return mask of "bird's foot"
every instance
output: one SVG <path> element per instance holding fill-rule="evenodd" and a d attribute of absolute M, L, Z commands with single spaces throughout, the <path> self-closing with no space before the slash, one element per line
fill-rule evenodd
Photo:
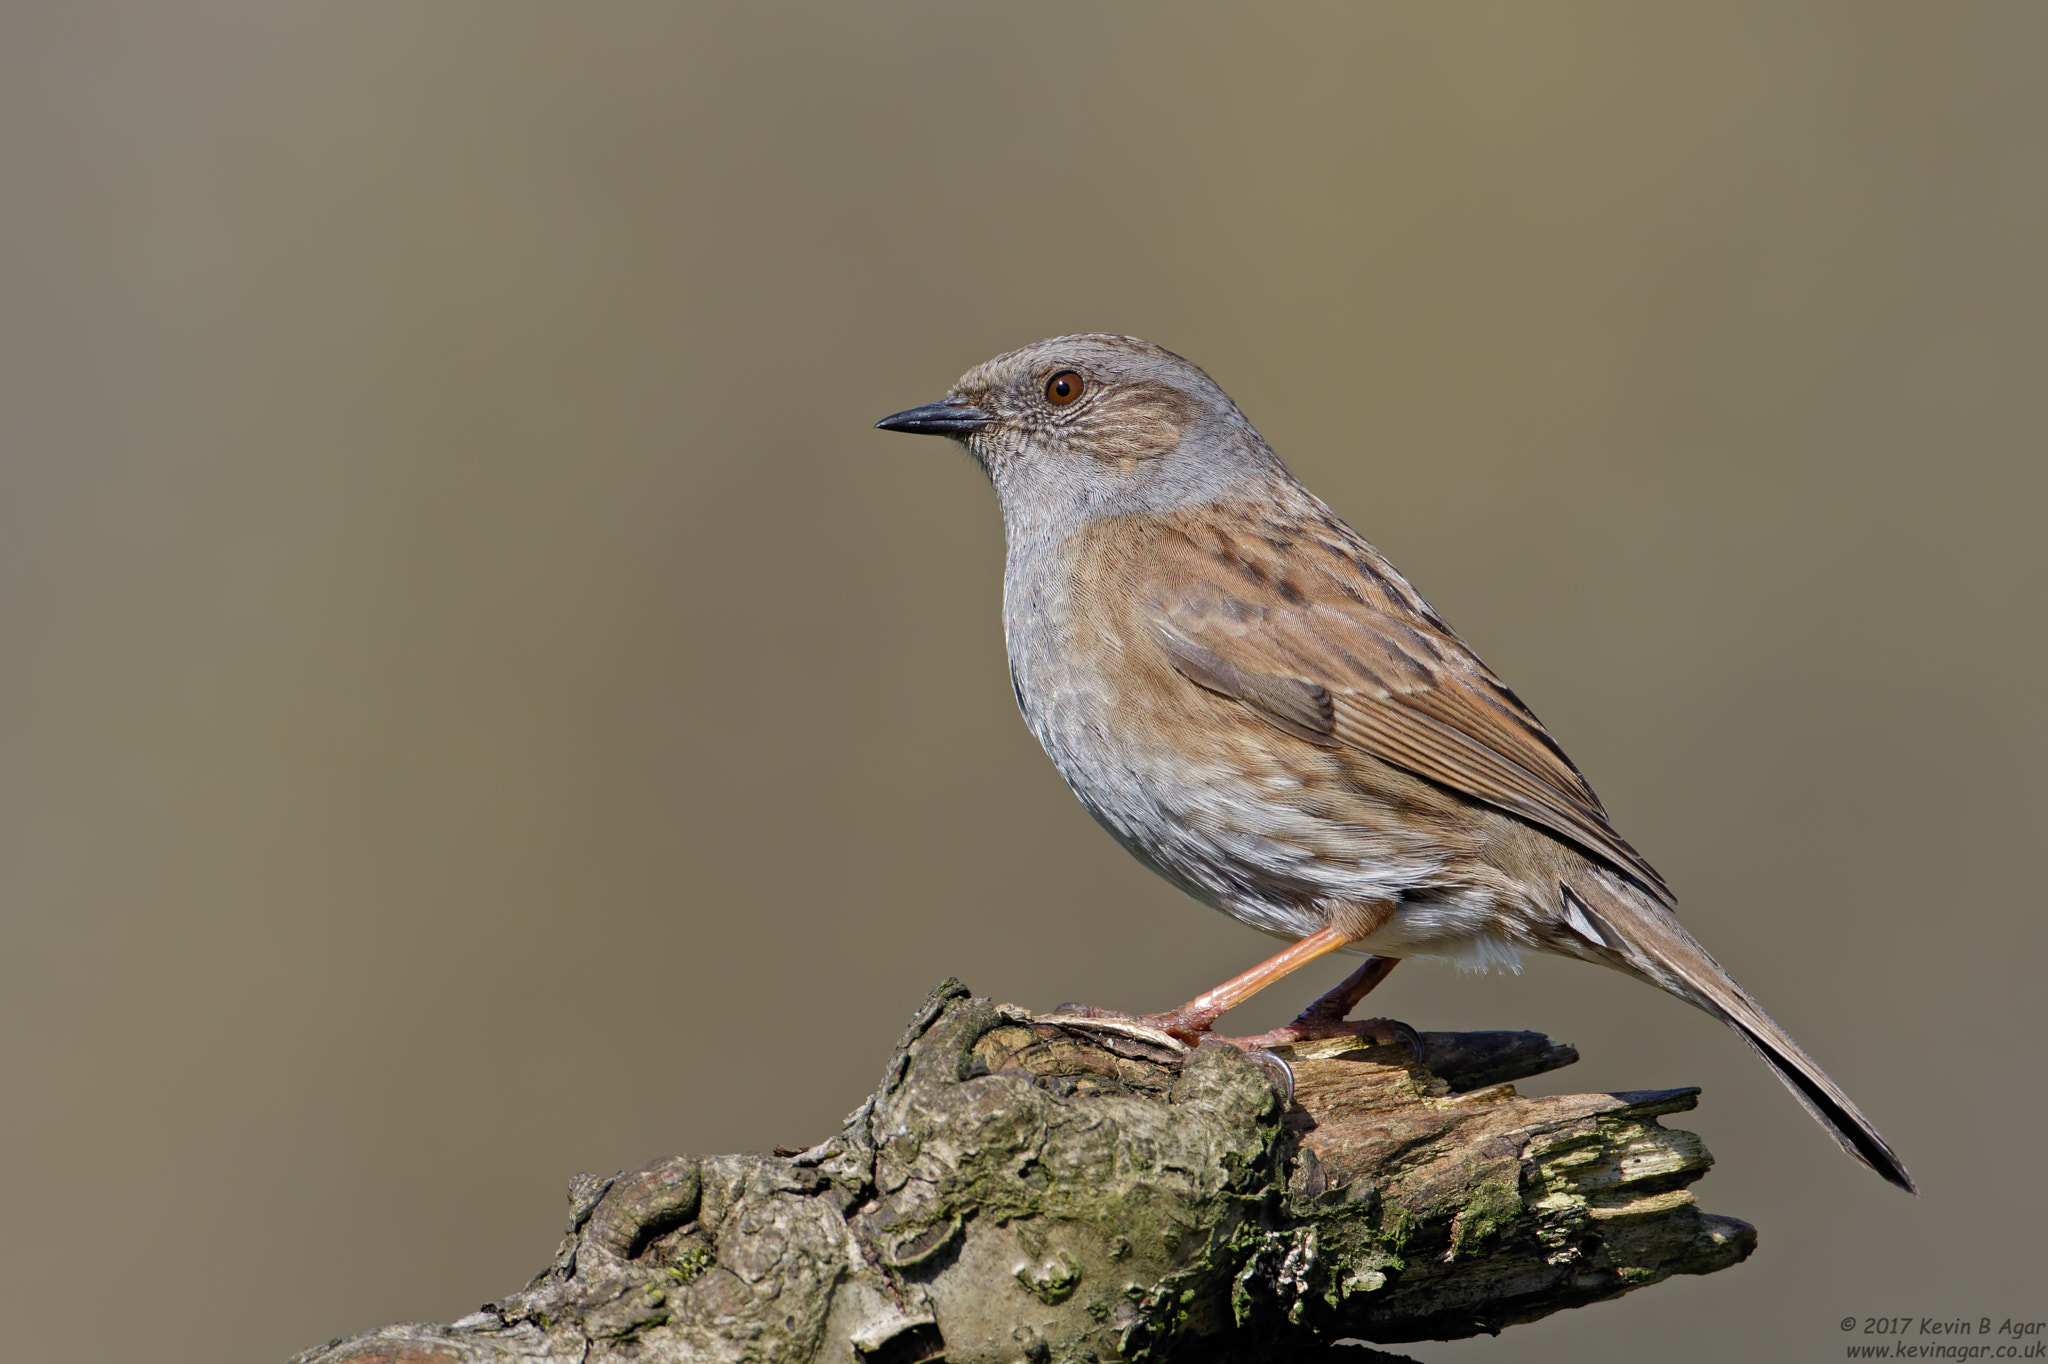
<path fill-rule="evenodd" d="M 1345 1037 L 1406 1046 L 1420 1063 L 1425 1060 L 1425 1049 L 1418 1032 L 1406 1023 L 1382 1018 L 1346 1022 L 1349 1012 L 1396 967 L 1399 959 L 1374 955 L 1368 956 L 1346 979 L 1309 1005 L 1289 1024 L 1252 1038 L 1230 1039 L 1247 1048 L 1285 1047 L 1308 1041 Z"/>
<path fill-rule="evenodd" d="M 1134 1014 L 1070 1002 L 1055 1009 L 1053 1014 L 1085 1020 L 1112 1020 L 1160 1031 L 1189 1047 L 1224 1042 L 1249 1052 L 1289 1046 L 1304 1042 L 1345 1037 L 1382 1044 L 1399 1044 L 1409 1049 L 1419 1063 L 1427 1058 L 1419 1032 L 1403 1021 L 1381 1018 L 1348 1021 L 1319 1001 L 1288 1024 L 1257 1036 L 1233 1037 L 1212 1031 L 1220 1013 L 1186 1006 L 1162 1013 Z"/>
<path fill-rule="evenodd" d="M 1069 1002 L 1054 1009 L 1054 1015 L 1079 1020 L 1125 1023 L 1164 1033 L 1191 1049 L 1207 1045 L 1228 1045 L 1236 1047 L 1267 1073 L 1277 1092 L 1283 1109 L 1292 1103 L 1295 1086 L 1294 1071 L 1285 1058 L 1260 1043 L 1260 1039 L 1226 1037 L 1215 1034 L 1211 1029 L 1222 1011 L 1185 1007 L 1163 1013 L 1138 1015 Z"/>
<path fill-rule="evenodd" d="M 1296 1082 L 1292 1066 L 1280 1050 L 1305 1041 L 1347 1037 L 1383 1044 L 1398 1043 L 1407 1047 L 1420 1063 L 1426 1054 L 1419 1034 L 1407 1024 L 1389 1019 L 1345 1020 L 1313 1005 L 1289 1025 L 1256 1036 L 1238 1037 L 1215 1034 L 1212 1026 L 1221 1013 L 1185 1007 L 1157 1014 L 1135 1014 L 1070 1002 L 1056 1008 L 1052 1016 L 1087 1021 L 1129 1024 L 1166 1034 L 1189 1048 L 1211 1045 L 1232 1045 L 1268 1073 L 1285 1107 L 1291 1103 Z"/>
<path fill-rule="evenodd" d="M 1162 1013 L 1134 1014 L 1077 1003 L 1065 1003 L 1053 1010 L 1054 1015 L 1089 1020 L 1111 1020 L 1135 1024 L 1161 1032 L 1190 1047 L 1197 1046 L 1215 1037 L 1210 1030 L 1222 1011 L 1209 1011 L 1186 1006 Z"/>
<path fill-rule="evenodd" d="M 1337 1019 L 1313 1018 L 1305 1014 L 1291 1023 L 1257 1036 L 1244 1038 L 1216 1038 L 1249 1050 L 1288 1047 L 1305 1042 L 1334 1038 L 1351 1038 L 1383 1045 L 1405 1046 L 1420 1063 L 1426 1061 L 1426 1050 L 1419 1033 L 1405 1022 L 1382 1018 L 1348 1021 Z"/>
<path fill-rule="evenodd" d="M 1283 1109 L 1292 1104 L 1296 1077 L 1286 1051 L 1299 1043 L 1341 1036 L 1383 1044 L 1399 1044 L 1408 1048 L 1418 1064 L 1426 1063 L 1425 1049 L 1419 1034 L 1409 1024 L 1389 1019 L 1370 1019 L 1347 1022 L 1339 1019 L 1311 1018 L 1307 1012 L 1290 1024 L 1256 1036 L 1228 1037 L 1205 1031 L 1199 1036 L 1199 1044 L 1235 1046 L 1268 1073 L 1280 1094 Z"/>
<path fill-rule="evenodd" d="M 1163 1013 L 1140 1015 L 1069 1002 L 1055 1009 L 1052 1016 L 1082 1023 L 1108 1023 L 1113 1030 L 1118 1025 L 1129 1025 L 1155 1034 L 1162 1033 L 1190 1051 L 1206 1044 L 1233 1044 L 1266 1073 L 1277 1091 L 1283 1109 L 1291 1104 L 1295 1086 L 1294 1070 L 1282 1056 L 1257 1044 L 1254 1039 L 1221 1038 L 1210 1030 L 1222 1011 L 1187 1006 Z"/>

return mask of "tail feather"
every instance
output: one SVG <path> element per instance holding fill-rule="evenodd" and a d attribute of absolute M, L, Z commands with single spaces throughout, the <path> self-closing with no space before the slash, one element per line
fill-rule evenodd
<path fill-rule="evenodd" d="M 1728 1024 L 1758 1053 L 1808 1112 L 1849 1153 L 1892 1184 L 1917 1195 L 1918 1189 L 1905 1167 L 1872 1124 L 1842 1090 L 1689 933 L 1666 908 L 1648 903 L 1620 884 L 1587 885 L 1575 882 L 1566 898 L 1596 911 L 1615 965 L 1670 992 Z"/>
<path fill-rule="evenodd" d="M 1889 1182 L 1916 1195 L 1919 1190 L 1906 1168 L 1868 1119 L 1843 1092 L 1767 1015 L 1761 1015 L 1773 1032 L 1768 1036 L 1741 1020 L 1726 1019 L 1744 1039 L 1761 1056 L 1804 1107 L 1831 1134 L 1842 1147 Z"/>

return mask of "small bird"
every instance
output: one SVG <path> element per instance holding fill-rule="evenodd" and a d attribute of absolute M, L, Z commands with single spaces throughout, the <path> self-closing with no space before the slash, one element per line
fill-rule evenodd
<path fill-rule="evenodd" d="M 1608 967 L 1655 985 L 1732 1026 L 1847 1151 L 1895 1185 L 1917 1192 L 1907 1170 L 1855 1104 L 1680 924 L 1664 878 L 1612 828 L 1601 800 L 1536 717 L 1377 550 L 1300 484 L 1221 388 L 1192 362 L 1126 335 L 1056 337 L 994 358 L 964 374 L 944 400 L 884 417 L 880 429 L 947 436 L 962 443 L 996 488 L 1006 534 L 1003 617 L 1014 695 L 1028 725 L 1080 801 L 1125 849 L 1192 898 L 1294 945 L 1177 1009 L 1140 1020 L 1197 1044 L 1225 1011 L 1302 964 L 1338 949 L 1368 954 L 1365 964 L 1286 1028 L 1238 1043 L 1261 1047 L 1330 1034 L 1402 956 L 1438 957 L 1471 967 L 1514 966 L 1524 951 L 1544 951 Z"/>

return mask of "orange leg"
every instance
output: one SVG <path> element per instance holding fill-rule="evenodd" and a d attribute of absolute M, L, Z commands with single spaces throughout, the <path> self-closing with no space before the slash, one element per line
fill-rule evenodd
<path fill-rule="evenodd" d="M 1208 1037 L 1217 1019 L 1262 989 L 1309 962 L 1367 936 L 1381 927 L 1394 912 L 1391 903 L 1366 906 L 1345 914 L 1341 923 L 1319 930 L 1249 970 L 1173 1010 L 1136 1019 L 1192 1044 Z M 1346 1025 L 1343 1018 L 1393 967 L 1399 959 L 1374 956 L 1287 1026 L 1256 1039 L 1232 1039 L 1251 1046 L 1276 1045 L 1345 1033 L 1378 1036 L 1374 1028 L 1366 1024 Z M 1064 1005 L 1059 1012 L 1086 1017 L 1131 1019 L 1132 1015 L 1080 1005 Z M 1380 1040 L 1414 1039 L 1406 1025 L 1393 1025 L 1395 1031 Z"/>
<path fill-rule="evenodd" d="M 1341 1036 L 1368 1038 L 1380 1043 L 1401 1042 L 1420 1060 L 1426 1056 L 1421 1038 L 1409 1025 L 1388 1018 L 1346 1022 L 1349 1012 L 1399 964 L 1399 958 L 1370 956 L 1345 980 L 1310 1005 L 1289 1024 L 1254 1038 L 1226 1039 L 1245 1047 L 1268 1048 L 1309 1040 Z"/>
<path fill-rule="evenodd" d="M 1267 986 L 1316 959 L 1345 946 L 1352 939 L 1347 933 L 1333 927 L 1319 930 L 1249 970 L 1165 1014 L 1148 1016 L 1144 1019 L 1187 1042 L 1209 1031 L 1218 1018 Z"/>

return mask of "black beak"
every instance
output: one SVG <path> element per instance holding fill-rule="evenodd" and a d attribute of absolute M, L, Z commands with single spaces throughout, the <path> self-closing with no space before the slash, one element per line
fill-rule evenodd
<path fill-rule="evenodd" d="M 961 401 L 949 399 L 895 413 L 876 423 L 878 429 L 919 434 L 954 436 L 968 436 L 994 421 L 993 414 Z"/>

